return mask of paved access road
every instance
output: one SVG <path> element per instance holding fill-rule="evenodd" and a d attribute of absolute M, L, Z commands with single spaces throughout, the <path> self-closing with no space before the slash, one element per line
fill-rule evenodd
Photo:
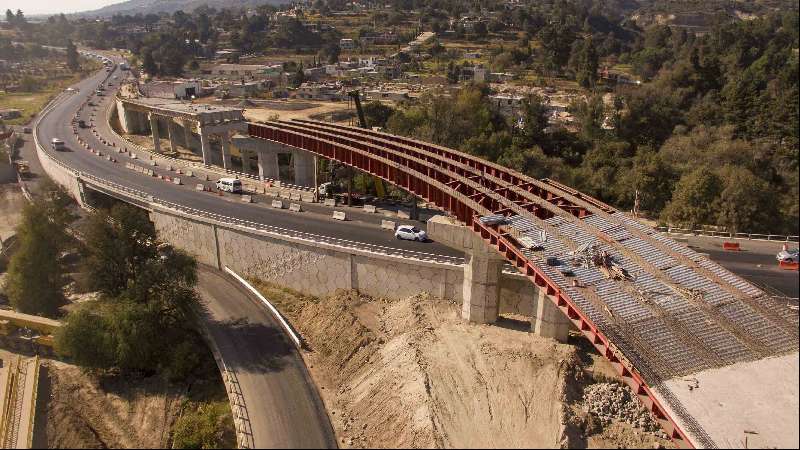
<path fill-rule="evenodd" d="M 781 250 L 783 243 L 779 242 L 736 240 L 740 243 L 741 251 L 726 251 L 722 249 L 723 239 L 697 236 L 688 238 L 688 245 L 699 252 L 708 254 L 710 258 L 731 271 L 760 286 L 766 286 L 790 298 L 798 299 L 800 288 L 800 277 L 797 271 L 791 271 L 780 269 L 775 256 Z M 790 248 L 797 248 L 798 243 L 790 243 Z"/>
<path fill-rule="evenodd" d="M 336 441 L 328 416 L 300 355 L 279 325 L 257 298 L 231 277 L 216 270 L 201 266 L 197 290 L 205 307 L 204 318 L 210 334 L 228 368 L 235 373 L 246 404 L 246 409 L 250 418 L 254 448 L 336 448 Z"/>

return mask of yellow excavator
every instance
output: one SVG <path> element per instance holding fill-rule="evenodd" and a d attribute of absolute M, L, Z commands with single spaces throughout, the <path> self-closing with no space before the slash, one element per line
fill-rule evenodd
<path fill-rule="evenodd" d="M 364 112 L 362 107 L 359 90 L 348 91 L 348 95 L 353 99 L 359 120 L 359 126 L 365 129 L 369 129 Z M 385 198 L 386 192 L 383 182 L 379 177 L 375 176 L 373 178 L 376 190 L 377 196 L 382 199 Z"/>

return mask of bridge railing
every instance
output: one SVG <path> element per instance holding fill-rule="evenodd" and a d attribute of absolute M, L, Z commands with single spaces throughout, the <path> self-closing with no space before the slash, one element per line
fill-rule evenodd
<path fill-rule="evenodd" d="M 667 226 L 657 226 L 657 230 L 665 233 L 678 235 L 697 236 L 702 236 L 726 239 L 741 239 L 765 241 L 788 242 L 794 242 L 796 243 L 800 241 L 800 236 L 794 235 L 765 234 L 755 233 L 733 233 L 724 231 L 697 229 L 690 229 Z"/>

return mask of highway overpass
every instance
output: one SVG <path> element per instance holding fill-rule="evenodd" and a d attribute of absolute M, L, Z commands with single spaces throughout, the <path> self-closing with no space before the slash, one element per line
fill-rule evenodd
<path fill-rule="evenodd" d="M 42 143 L 55 136 L 64 137 L 72 151 L 58 152 L 39 150 L 46 170 L 79 198 L 87 185 L 143 206 L 162 205 L 181 213 L 176 220 L 191 220 L 191 230 L 213 229 L 212 240 L 219 240 L 218 226 L 239 227 L 227 236 L 229 247 L 234 239 L 248 240 L 247 227 L 256 232 L 274 220 L 308 240 L 320 239 L 320 252 L 331 250 L 324 245 L 361 245 L 382 251 L 413 252 L 418 257 L 440 260 L 465 255 L 462 296 L 464 317 L 475 322 L 494 322 L 499 311 L 501 261 L 510 264 L 526 279 L 533 295 L 552 305 L 606 357 L 680 447 L 742 447 L 746 431 L 759 433 L 749 440 L 765 446 L 798 447 L 798 313 L 773 302 L 764 292 L 701 255 L 592 198 L 552 181 L 534 179 L 458 151 L 383 133 L 310 121 L 276 122 L 248 125 L 248 137 L 264 141 L 265 146 L 279 145 L 346 164 L 405 189 L 444 210 L 464 226 L 440 228 L 444 240 L 457 245 L 457 249 L 392 242 L 388 232 L 347 229 L 351 224 L 309 220 L 212 196 L 141 175 L 86 150 L 77 140 L 81 133 L 70 122 L 104 74 L 79 83 L 80 93 L 63 99 L 40 123 L 36 134 Z M 113 136 L 101 135 L 100 142 L 85 131 L 80 140 L 116 159 Z M 552 259 L 581 261 L 567 270 L 552 263 Z M 314 250 L 304 249 L 301 257 L 312 261 Z M 183 233 L 181 243 L 197 238 Z M 542 246 L 530 244 L 546 235 Z M 216 258 L 222 258 L 222 251 L 217 243 Z"/>

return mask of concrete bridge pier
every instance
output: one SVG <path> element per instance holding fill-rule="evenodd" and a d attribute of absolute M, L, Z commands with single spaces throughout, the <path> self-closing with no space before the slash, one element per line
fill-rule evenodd
<path fill-rule="evenodd" d="M 463 250 L 467 261 L 464 268 L 463 289 L 462 318 L 473 323 L 495 323 L 499 317 L 500 294 L 500 280 L 505 261 L 497 252 L 492 249 L 478 236 L 459 223 L 445 216 L 436 216 L 428 220 L 427 232 L 430 238 L 450 247 Z M 572 324 L 553 303 L 544 290 L 531 286 L 531 295 L 525 297 L 532 303 L 531 331 L 537 335 L 565 342 Z"/>
<path fill-rule="evenodd" d="M 178 132 L 177 128 L 179 125 L 175 123 L 171 118 L 168 123 L 168 134 L 170 145 L 170 150 L 174 153 L 176 153 L 178 149 L 178 145 L 177 138 Z"/>
<path fill-rule="evenodd" d="M 201 147 L 202 159 L 204 165 L 210 165 L 211 163 L 210 156 L 211 158 L 211 146 L 210 133 L 206 130 L 201 127 L 199 130 Z"/>
<path fill-rule="evenodd" d="M 292 159 L 294 171 L 294 184 L 301 186 L 312 187 L 314 186 L 314 172 L 316 160 L 315 156 L 308 152 L 296 150 L 292 152 Z"/>
<path fill-rule="evenodd" d="M 155 152 L 160 152 L 160 139 L 158 123 L 158 119 L 157 115 L 150 113 L 148 119 L 149 117 L 150 128 L 153 140 L 154 148 Z"/>
<path fill-rule="evenodd" d="M 462 317 L 472 323 L 486 324 L 496 322 L 499 315 L 500 288 L 499 281 L 505 261 L 495 254 L 480 248 L 473 248 L 465 252 L 467 262 L 464 269 Z"/>
<path fill-rule="evenodd" d="M 257 152 L 259 176 L 261 180 L 268 178 L 279 180 L 279 162 L 278 157 L 279 153 L 276 151 L 268 149 L 263 149 Z"/>
<path fill-rule="evenodd" d="M 223 168 L 226 169 L 232 169 L 231 163 L 230 144 L 230 136 L 226 133 L 220 136 L 221 151 Z"/>

